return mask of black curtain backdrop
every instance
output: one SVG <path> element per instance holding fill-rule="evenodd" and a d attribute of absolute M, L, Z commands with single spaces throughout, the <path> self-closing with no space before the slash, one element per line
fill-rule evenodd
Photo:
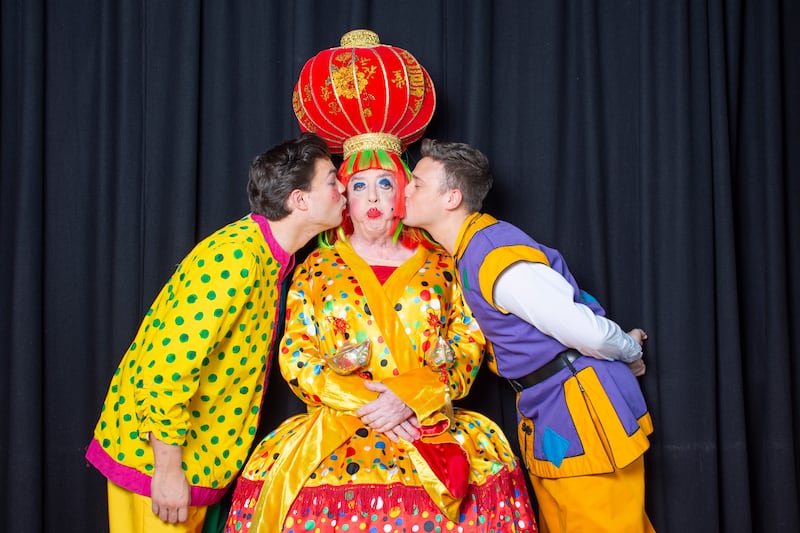
<path fill-rule="evenodd" d="M 0 320 L 1 522 L 5 531 L 106 531 L 105 480 L 82 459 L 108 383 L 143 314 L 175 266 L 197 240 L 248 211 L 244 185 L 249 161 L 264 149 L 299 132 L 291 107 L 291 90 L 305 61 L 352 28 L 373 28 L 385 43 L 407 48 L 427 68 L 437 88 L 437 110 L 427 136 L 474 143 L 490 156 L 497 181 L 485 209 L 522 227 L 539 240 L 562 249 L 578 279 L 625 329 L 642 325 L 649 333 L 647 374 L 641 381 L 657 427 L 647 457 L 648 509 L 659 532 L 744 532 L 799 531 L 800 333 L 800 213 L 800 4 L 796 1 L 515 1 L 397 0 L 193 1 L 159 0 L 84 1 L 0 0 L 1 105 L 0 112 Z M 515 443 L 514 398 L 506 384 L 484 371 L 466 404 L 496 419 Z M 273 367 L 262 428 L 264 433 L 301 408 Z"/>

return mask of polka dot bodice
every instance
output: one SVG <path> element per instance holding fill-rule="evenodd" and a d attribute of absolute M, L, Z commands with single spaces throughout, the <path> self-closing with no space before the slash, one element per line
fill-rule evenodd
<path fill-rule="evenodd" d="M 257 223 L 248 216 L 221 229 L 198 244 L 179 265 L 147 312 L 135 338 L 113 377 L 94 436 L 107 456 L 125 469 L 132 469 L 144 475 L 153 474 L 153 459 L 148 437 L 150 432 L 163 442 L 183 446 L 183 466 L 190 484 L 214 489 L 228 486 L 243 465 L 256 432 L 269 362 L 268 356 L 273 338 L 276 310 L 280 293 L 280 264 L 273 255 Z"/>
<path fill-rule="evenodd" d="M 363 282 L 375 276 L 366 264 L 348 264 L 336 250 L 317 249 L 296 270 L 287 299 L 287 323 L 279 358 L 283 375 L 297 395 L 307 404 L 325 403 L 324 391 L 334 377 L 326 367 L 331 358 L 345 346 L 370 341 L 370 357 L 365 371 L 375 380 L 396 379 L 408 372 L 426 365 L 425 356 L 434 346 L 440 336 L 454 349 L 456 356 L 447 377 L 453 399 L 458 399 L 467 393 L 477 375 L 482 359 L 483 335 L 462 298 L 451 257 L 440 249 L 430 252 L 420 249 L 408 263 L 417 267 L 408 273 L 399 268 L 379 290 L 385 291 L 386 299 L 382 299 Z M 393 353 L 381 324 L 375 317 L 376 308 L 381 304 L 397 319 L 394 324 L 410 342 L 407 351 Z M 415 376 L 436 380 L 436 371 L 426 368 Z M 355 384 L 359 383 L 359 378 L 352 376 L 345 378 Z"/>

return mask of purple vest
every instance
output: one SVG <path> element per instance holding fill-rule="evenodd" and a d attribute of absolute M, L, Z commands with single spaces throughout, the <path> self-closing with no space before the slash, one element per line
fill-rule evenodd
<path fill-rule="evenodd" d="M 561 274 L 574 289 L 574 300 L 589 306 L 597 315 L 604 315 L 604 310 L 596 301 L 585 298 L 561 255 L 557 250 L 541 245 L 518 228 L 506 222 L 496 221 L 488 215 L 472 221 L 479 228 L 471 235 L 468 227 L 462 230 L 464 242 L 457 243 L 456 259 L 465 298 L 493 351 L 494 361 L 488 360 L 489 367 L 501 377 L 516 378 L 529 374 L 551 360 L 567 347 L 513 314 L 505 314 L 495 308 L 483 295 L 480 276 L 482 267 L 491 272 L 500 272 L 518 260 L 530 261 L 530 255 L 542 256 L 537 252 L 526 255 L 532 248 L 544 254 L 549 266 Z M 547 427 L 557 433 L 569 444 L 563 453 L 566 458 L 582 455 L 584 450 L 565 401 L 562 384 L 572 375 L 566 368 L 541 383 L 524 390 L 519 397 L 518 406 L 520 412 L 532 420 L 536 428 L 534 450 L 535 456 L 540 459 L 547 459 L 541 432 Z M 581 357 L 573 364 L 577 371 L 593 367 L 627 434 L 632 435 L 639 430 L 638 419 L 647 414 L 647 408 L 637 380 L 624 363 L 597 359 L 592 357 Z M 512 247 L 508 253 L 485 260 L 491 252 L 502 247 Z M 486 277 L 484 283 L 494 283 L 495 279 Z"/>
<path fill-rule="evenodd" d="M 543 333 L 516 315 L 502 313 L 483 297 L 479 280 L 479 271 L 490 251 L 503 246 L 524 246 L 534 248 L 544 253 L 550 266 L 562 275 L 574 289 L 574 300 L 589 306 L 597 315 L 605 315 L 604 309 L 598 304 L 584 299 L 578 286 L 560 253 L 556 250 L 540 244 L 516 227 L 506 222 L 498 222 L 478 231 L 468 243 L 462 256 L 456 259 L 465 296 L 487 339 L 491 341 L 499 375 L 506 378 L 517 378 L 535 371 L 567 348 L 555 339 Z"/>

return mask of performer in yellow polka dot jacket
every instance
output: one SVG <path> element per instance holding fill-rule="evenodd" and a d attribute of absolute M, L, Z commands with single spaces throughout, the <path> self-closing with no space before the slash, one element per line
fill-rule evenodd
<path fill-rule="evenodd" d="M 108 480 L 110 531 L 201 531 L 207 506 L 218 501 L 244 464 L 256 432 L 269 370 L 269 355 L 274 336 L 281 282 L 294 266 L 292 255 L 319 232 L 340 225 L 345 201 L 326 143 L 315 134 L 305 134 L 263 153 L 252 162 L 247 189 L 252 213 L 205 238 L 185 257 L 152 304 L 124 358 L 114 374 L 86 457 Z"/>

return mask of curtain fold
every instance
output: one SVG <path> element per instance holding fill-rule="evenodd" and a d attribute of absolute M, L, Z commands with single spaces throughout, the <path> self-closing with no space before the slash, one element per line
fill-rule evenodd
<path fill-rule="evenodd" d="M 43 196 L 46 188 L 44 176 L 45 115 L 44 102 L 45 70 L 44 63 L 46 40 L 41 30 L 45 24 L 45 9 L 41 2 L 19 3 L 3 2 L 0 20 L 0 70 L 2 77 L 0 88 L 0 209 L 1 305 L 0 336 L 5 341 L 0 356 L 2 367 L 0 374 L 0 415 L 4 421 L 0 443 L 0 474 L 3 480 L 26 480 L 26 491 L 13 490 L 7 481 L 4 490 L 5 513 L 29 507 L 30 500 L 42 500 L 45 476 L 43 428 L 47 422 L 43 375 L 44 341 L 42 333 L 45 303 L 43 296 L 43 278 L 45 267 Z M 37 513 L 25 522 L 35 531 L 42 529 L 43 517 Z"/>

